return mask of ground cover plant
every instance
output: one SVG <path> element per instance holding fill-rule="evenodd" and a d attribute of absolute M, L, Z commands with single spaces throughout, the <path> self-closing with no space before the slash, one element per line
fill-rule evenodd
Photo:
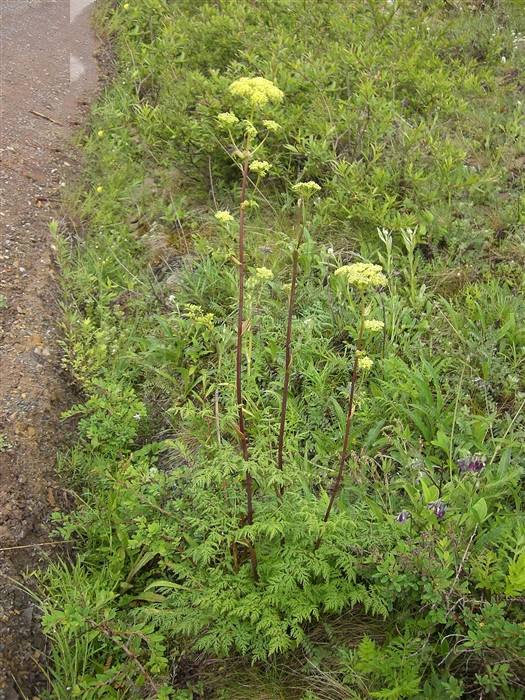
<path fill-rule="evenodd" d="M 83 184 L 68 204 L 82 222 L 82 236 L 55 227 L 64 288 L 64 363 L 85 398 L 64 417 L 76 425 L 78 440 L 60 462 L 78 494 L 78 508 L 56 515 L 57 530 L 76 547 L 75 562 L 51 565 L 43 576 L 43 622 L 52 642 L 49 669 L 52 697 L 404 698 L 523 697 L 525 685 L 525 529 L 522 511 L 524 374 L 523 235 L 523 114 L 524 22 L 517 3 L 287 1 L 199 3 L 147 1 L 101 5 L 98 19 L 114 40 L 117 63 L 114 83 L 96 106 L 83 142 L 88 166 Z"/>

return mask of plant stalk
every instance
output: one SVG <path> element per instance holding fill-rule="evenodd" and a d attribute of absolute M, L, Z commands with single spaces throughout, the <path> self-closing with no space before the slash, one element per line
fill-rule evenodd
<path fill-rule="evenodd" d="M 285 372 L 283 386 L 283 391 L 278 444 L 278 467 L 282 472 L 283 468 L 283 458 L 284 436 L 286 417 L 288 396 L 288 392 L 292 360 L 291 342 L 292 330 L 292 325 L 298 264 L 298 255 L 304 232 L 304 208 L 302 200 L 299 199 L 296 224 L 296 244 L 293 252 L 292 269 L 292 277 L 288 311 L 286 344 L 285 347 Z M 280 497 L 284 492 L 284 486 L 280 487 Z"/>
<path fill-rule="evenodd" d="M 333 487 L 331 497 L 324 517 L 323 522 L 327 523 L 335 500 L 339 491 L 346 461 L 350 430 L 354 413 L 354 398 L 357 381 L 357 375 L 359 356 L 361 350 L 365 316 L 365 301 L 364 292 L 361 290 L 361 316 L 358 340 L 355 355 L 350 389 L 349 402 L 345 432 L 340 460 L 338 473 Z M 321 537 L 319 537 L 314 547 L 314 551 L 316 551 L 321 541 Z"/>
<path fill-rule="evenodd" d="M 238 310 L 237 339 L 236 368 L 236 397 L 238 408 L 239 426 L 239 430 L 244 461 L 248 461 L 248 454 L 243 407 L 242 378 L 242 351 L 243 329 L 244 285 L 244 227 L 245 211 L 243 205 L 245 201 L 249 162 L 248 147 L 247 143 L 246 154 L 243 169 L 243 175 L 241 193 L 241 200 L 239 220 L 239 287 Z M 248 493 L 248 521 L 251 525 L 251 493 Z"/>
<path fill-rule="evenodd" d="M 243 406 L 242 377 L 242 351 L 243 329 L 244 287 L 244 229 L 245 213 L 244 204 L 246 197 L 246 189 L 248 177 L 250 140 L 249 135 L 246 140 L 246 144 L 241 193 L 239 224 L 239 286 L 236 363 L 236 397 L 238 408 L 239 431 L 244 462 L 249 461 Z M 247 509 L 246 524 L 253 525 L 253 481 L 250 472 L 246 469 L 245 477 L 247 501 Z M 250 556 L 254 580 L 258 581 L 257 562 L 255 549 L 253 544 L 250 548 Z"/>

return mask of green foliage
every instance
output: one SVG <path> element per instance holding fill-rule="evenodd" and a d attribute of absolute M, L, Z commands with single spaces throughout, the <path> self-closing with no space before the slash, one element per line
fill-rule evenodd
<path fill-rule="evenodd" d="M 88 163 L 84 188 L 73 205 L 86 222 L 86 235 L 73 247 L 63 234 L 56 241 L 64 278 L 64 364 L 87 395 L 65 415 L 79 415 L 78 442 L 68 458 L 82 489 L 78 511 L 54 516 L 60 533 L 80 551 L 75 565 L 50 567 L 45 581 L 44 624 L 53 641 L 53 688 L 60 699 L 70 686 L 79 697 L 228 697 L 228 686 L 206 676 L 206 664 L 217 658 L 250 665 L 267 680 L 271 669 L 290 668 L 301 677 L 259 697 L 401 698 L 520 697 L 523 688 L 525 557 L 525 526 L 522 513 L 524 340 L 522 184 L 508 180 L 523 151 L 522 115 L 512 97 L 524 59 L 515 42 L 523 23 L 510 0 L 482 12 L 461 2 L 317 2 L 266 0 L 256 3 L 147 1 L 103 6 L 98 15 L 113 38 L 118 59 L 117 79 L 98 103 L 82 142 Z M 241 181 L 237 148 L 248 162 L 269 161 L 269 175 L 248 182 L 242 371 L 248 457 L 239 450 L 235 316 L 238 311 L 237 223 Z M 271 109 L 280 130 L 263 126 L 255 112 L 227 89 L 235 79 L 264 75 L 284 91 L 284 101 Z M 282 468 L 278 468 L 279 425 L 285 368 L 286 316 L 296 239 L 298 269 Z M 363 297 L 334 274 L 337 268 L 365 260 L 381 263 L 389 283 Z M 311 180 L 323 187 L 311 200 L 304 231 L 297 237 L 293 183 Z M 338 465 L 347 426 L 349 447 L 338 500 Z M 369 358 L 369 370 L 351 375 L 357 349 Z M 241 121 L 220 130 L 216 115 L 233 111 Z M 253 523 L 246 505 L 248 476 L 252 479 Z M 355 389 L 355 415 L 347 413 L 349 388 Z M 382 321 L 368 333 L 364 321 Z"/>
<path fill-rule="evenodd" d="M 113 455 L 125 450 L 133 443 L 139 431 L 139 423 L 147 416 L 147 411 L 142 401 L 137 398 L 133 389 L 112 385 L 107 382 L 99 381 L 93 389 L 97 392 L 92 394 L 85 404 L 74 406 L 62 416 L 68 418 L 78 414 L 83 415 L 78 425 L 78 433 L 80 438 L 88 442 L 94 451 Z"/>

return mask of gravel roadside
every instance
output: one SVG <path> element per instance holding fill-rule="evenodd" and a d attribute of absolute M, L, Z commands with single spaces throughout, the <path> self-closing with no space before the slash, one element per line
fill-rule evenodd
<path fill-rule="evenodd" d="M 60 414 L 74 399 L 60 368 L 58 288 L 48 227 L 50 219 L 60 216 L 60 190 L 81 167 L 70 144 L 72 132 L 82 121 L 99 86 L 97 69 L 94 59 L 96 44 L 90 29 L 89 0 L 0 0 L 0 700 L 37 697 L 41 678 L 37 667 L 45 659 L 44 639 L 39 631 L 38 614 L 30 598 L 15 584 L 49 552 L 49 534 L 49 514 L 64 497 L 53 475 L 57 452 L 63 436 Z"/>

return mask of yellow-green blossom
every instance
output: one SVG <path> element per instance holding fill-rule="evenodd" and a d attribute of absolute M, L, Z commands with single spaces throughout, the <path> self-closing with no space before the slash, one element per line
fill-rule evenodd
<path fill-rule="evenodd" d="M 283 284 L 281 289 L 282 289 L 283 292 L 288 293 L 290 292 L 292 287 L 291 283 L 285 283 L 287 284 Z"/>
<path fill-rule="evenodd" d="M 253 123 L 248 120 L 244 120 L 244 130 L 246 135 L 251 137 L 252 138 L 256 136 L 257 134 L 257 130 L 253 124 Z"/>
<path fill-rule="evenodd" d="M 214 314 L 210 313 L 204 314 L 202 309 L 199 305 L 189 304 L 185 306 L 187 310 L 185 314 L 187 318 L 193 321 L 198 325 L 204 326 L 210 329 L 213 328 L 213 324 Z"/>
<path fill-rule="evenodd" d="M 281 125 L 272 120 L 263 120 L 262 124 L 267 130 L 275 132 L 279 131 L 282 128 Z"/>
<path fill-rule="evenodd" d="M 247 100 L 252 106 L 263 106 L 270 102 L 281 102 L 284 96 L 283 92 L 270 81 L 261 77 L 249 78 L 245 77 L 237 80 L 231 84 L 229 89 L 232 95 L 240 97 Z"/>
<path fill-rule="evenodd" d="M 369 320 L 365 320 L 364 323 L 364 329 L 372 332 L 376 332 L 381 330 L 384 328 L 384 324 L 382 321 L 375 319 L 371 319 Z"/>
<path fill-rule="evenodd" d="M 231 112 L 224 112 L 226 113 L 221 113 L 217 115 L 217 120 L 222 127 L 229 128 L 235 124 L 239 122 L 239 120 L 235 114 Z"/>
<path fill-rule="evenodd" d="M 261 268 L 256 268 L 256 273 L 259 278 L 264 280 L 268 280 L 273 278 L 274 276 L 274 272 L 269 269 L 265 267 L 259 267 Z"/>
<path fill-rule="evenodd" d="M 368 287 L 387 286 L 387 280 L 382 271 L 382 266 L 369 263 L 355 263 L 350 265 L 346 265 L 337 269 L 335 272 L 336 275 L 344 276 L 349 284 L 357 287 L 362 290 Z"/>
<path fill-rule="evenodd" d="M 316 182 L 312 181 L 298 183 L 292 186 L 292 190 L 301 197 L 309 198 L 314 192 L 322 190 L 321 188 Z"/>
<path fill-rule="evenodd" d="M 226 223 L 230 222 L 234 220 L 234 218 L 228 211 L 224 210 L 220 210 L 215 213 L 215 218 L 222 223 Z"/>
<path fill-rule="evenodd" d="M 249 166 L 250 171 L 254 172 L 258 175 L 263 177 L 267 175 L 268 172 L 272 165 L 267 161 L 263 161 L 255 160 Z"/>
<path fill-rule="evenodd" d="M 102 186 L 98 186 L 96 189 L 97 192 L 100 193 L 103 191 L 103 187 Z"/>
<path fill-rule="evenodd" d="M 358 357 L 358 365 L 359 369 L 361 369 L 365 371 L 370 370 L 374 363 L 373 360 L 369 357 L 365 355 Z"/>
<path fill-rule="evenodd" d="M 97 134 L 99 137 L 103 136 L 104 132 L 103 130 L 99 130 L 97 133 Z"/>
<path fill-rule="evenodd" d="M 243 210 L 255 209 L 259 208 L 259 207 L 258 203 L 254 200 L 250 199 L 247 199 L 242 203 L 241 208 Z"/>

